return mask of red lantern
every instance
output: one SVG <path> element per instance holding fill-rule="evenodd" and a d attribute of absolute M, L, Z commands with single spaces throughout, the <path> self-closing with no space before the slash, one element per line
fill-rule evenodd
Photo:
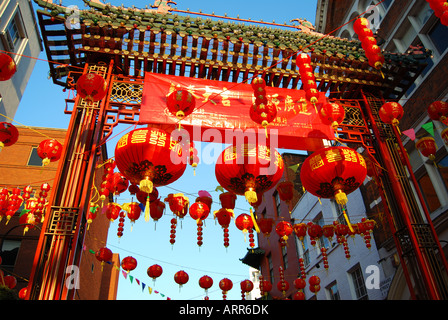
<path fill-rule="evenodd" d="M 264 79 L 259 77 L 252 80 L 252 87 L 254 91 L 255 100 L 253 104 L 250 109 L 250 116 L 253 121 L 261 125 L 265 128 L 271 122 L 276 119 L 277 112 L 277 108 L 272 102 L 267 99 L 266 92 L 265 88 L 266 86 Z"/>
<path fill-rule="evenodd" d="M 0 280 L 2 280 L 3 284 L 10 289 L 14 289 L 15 288 L 17 284 L 17 280 L 14 276 L 10 275 L 6 275 L 8 276 L 4 276 L 0 277 Z"/>
<path fill-rule="evenodd" d="M 184 89 L 176 89 L 167 96 L 167 106 L 168 110 L 180 120 L 189 115 L 194 111 L 196 101 L 192 93 Z"/>
<path fill-rule="evenodd" d="M 198 152 L 196 148 L 195 147 L 193 142 L 190 143 L 189 152 L 189 157 L 188 162 L 192 167 L 194 170 L 194 176 L 195 174 L 195 169 L 197 166 L 200 160 L 198 156 L 197 155 Z"/>
<path fill-rule="evenodd" d="M 121 262 L 121 267 L 128 273 L 133 270 L 137 267 L 137 260 L 131 256 L 129 256 L 124 258 L 123 258 Z"/>
<path fill-rule="evenodd" d="M 16 64 L 13 58 L 7 54 L 5 53 L 0 53 L 0 81 L 5 81 L 11 79 L 14 74 L 16 73 L 17 69 Z"/>
<path fill-rule="evenodd" d="M 117 234 L 118 238 L 121 238 L 123 234 L 124 229 L 124 225 L 126 213 L 124 211 L 120 211 L 119 216 L 119 221 L 118 225 Z"/>
<path fill-rule="evenodd" d="M 315 245 L 317 240 L 323 235 L 322 228 L 320 225 L 310 222 L 309 224 L 308 222 L 308 229 L 307 227 L 309 238 L 310 236 L 311 241 L 311 245 Z"/>
<path fill-rule="evenodd" d="M 28 287 L 25 287 L 21 289 L 18 294 L 19 298 L 19 299 L 23 300 L 26 299 L 26 298 Z"/>
<path fill-rule="evenodd" d="M 210 210 L 206 204 L 202 202 L 194 202 L 190 207 L 189 212 L 191 217 L 195 220 L 196 220 L 197 226 L 197 243 L 199 247 L 203 244 L 202 229 L 203 222 L 202 221 L 208 217 Z"/>
<path fill-rule="evenodd" d="M 277 184 L 276 189 L 281 200 L 286 202 L 290 202 L 292 200 L 293 196 L 294 186 L 292 182 L 290 181 L 282 181 Z"/>
<path fill-rule="evenodd" d="M 388 102 L 384 104 L 383 104 L 379 111 L 379 115 L 381 120 L 385 123 L 395 125 L 393 126 L 398 126 L 399 122 L 399 121 L 402 117 L 404 113 L 403 108 L 399 103 L 393 102 Z"/>
<path fill-rule="evenodd" d="M 140 185 L 140 190 L 147 193 L 151 193 L 154 186 L 165 186 L 177 180 L 183 173 L 186 167 L 186 163 L 182 156 L 182 149 L 178 143 L 171 140 L 170 136 L 165 131 L 155 128 L 144 128 L 131 131 L 122 137 L 118 142 L 115 149 L 115 161 L 118 169 L 131 183 Z"/>
<path fill-rule="evenodd" d="M 245 144 L 238 147 L 234 146 L 230 146 L 223 151 L 219 157 L 215 166 L 215 174 L 218 181 L 223 188 L 238 195 L 244 195 L 249 203 L 257 202 L 257 192 L 262 193 L 274 187 L 281 178 L 283 173 L 283 160 L 280 154 L 275 150 L 270 150 L 269 147 L 261 145 L 251 145 Z"/>
<path fill-rule="evenodd" d="M 130 220 L 132 224 L 135 223 L 136 220 L 138 220 L 141 214 L 141 209 L 138 202 L 132 202 L 130 203 L 126 203 L 122 205 L 122 209 L 127 212 L 127 216 L 129 220 Z"/>
<path fill-rule="evenodd" d="M 232 192 L 224 192 L 219 195 L 219 199 L 221 203 L 222 208 L 224 208 L 233 211 L 235 207 L 237 196 Z"/>
<path fill-rule="evenodd" d="M 53 139 L 46 139 L 48 140 L 43 140 L 39 145 L 37 149 L 37 153 L 40 158 L 44 160 L 42 160 L 42 165 L 45 166 L 52 162 L 59 160 L 61 156 L 62 152 L 62 145 L 57 140 Z"/>
<path fill-rule="evenodd" d="M 430 119 L 440 121 L 446 124 L 446 120 L 448 115 L 448 103 L 443 101 L 435 101 L 428 106 L 427 110 L 428 116 L 429 114 Z"/>
<path fill-rule="evenodd" d="M 189 281 L 189 276 L 185 271 L 181 270 L 177 272 L 176 272 L 174 276 L 174 277 L 175 282 L 179 285 L 179 289 L 180 288 Z"/>
<path fill-rule="evenodd" d="M 153 279 L 154 283 L 156 279 L 161 276 L 163 272 L 163 268 L 159 265 L 157 264 L 155 264 L 148 267 L 147 272 L 148 276 Z"/>
<path fill-rule="evenodd" d="M 106 210 L 106 216 L 108 220 L 112 222 L 118 218 L 121 210 L 121 206 L 116 203 L 108 203 Z"/>
<path fill-rule="evenodd" d="M 164 202 L 163 202 L 158 199 L 155 199 L 157 200 L 151 202 L 150 205 L 150 215 L 152 219 L 156 222 L 162 217 L 165 209 L 165 205 Z"/>
<path fill-rule="evenodd" d="M 267 296 L 268 294 L 272 289 L 272 283 L 270 281 L 264 280 L 260 280 L 260 292 L 263 296 Z"/>
<path fill-rule="evenodd" d="M 231 290 L 233 286 L 233 282 L 229 279 L 227 278 L 223 278 L 219 283 L 219 287 L 222 291 L 223 296 L 223 300 L 226 300 L 227 295 L 226 297 L 227 292 Z"/>
<path fill-rule="evenodd" d="M 370 23 L 369 23 L 368 19 L 364 18 L 359 18 L 356 20 L 355 21 L 353 25 L 353 28 L 356 34 L 360 34 L 362 29 L 367 28 L 369 28 Z"/>
<path fill-rule="evenodd" d="M 247 279 L 240 282 L 240 286 L 242 295 L 242 300 L 245 300 L 245 296 L 249 294 L 253 289 L 254 286 L 252 281 L 251 281 Z"/>
<path fill-rule="evenodd" d="M 91 201 L 89 208 L 89 210 L 87 216 L 87 222 L 88 226 L 87 229 L 89 230 L 90 225 L 97 216 L 99 208 L 99 206 L 92 202 Z"/>
<path fill-rule="evenodd" d="M 16 143 L 18 139 L 19 135 L 19 133 L 16 127 L 10 123 L 6 122 L 0 122 L 0 152 L 4 146 L 10 146 Z"/>
<path fill-rule="evenodd" d="M 198 282 L 200 287 L 205 290 L 205 294 L 207 295 L 208 289 L 210 289 L 212 287 L 213 283 L 213 279 L 210 277 L 206 275 L 205 275 L 201 277 Z M 208 299 L 208 297 L 205 298 Z"/>
<path fill-rule="evenodd" d="M 189 199 L 181 193 L 176 193 L 178 194 L 168 194 L 168 195 L 164 200 L 164 201 L 169 203 L 169 207 L 173 214 L 175 214 L 177 217 L 182 218 L 188 213 L 189 203 Z"/>
<path fill-rule="evenodd" d="M 345 114 L 345 110 L 340 104 L 336 103 L 328 103 L 323 105 L 319 112 L 320 119 L 321 119 L 323 124 L 330 125 L 335 129 L 337 129 L 338 125 L 344 120 Z"/>
<path fill-rule="evenodd" d="M 115 172 L 112 176 L 112 182 L 111 189 L 114 195 L 118 195 L 122 193 L 128 189 L 129 183 L 128 179 L 119 172 Z"/>
<path fill-rule="evenodd" d="M 337 223 L 339 222 L 334 222 L 335 230 L 335 235 L 336 233 L 338 243 L 342 244 L 343 246 L 346 258 L 348 259 L 351 257 L 350 252 L 348 245 L 346 236 L 349 232 L 350 231 L 349 227 L 343 224 Z"/>
<path fill-rule="evenodd" d="M 302 278 L 298 278 L 294 280 L 294 284 L 295 288 L 299 290 L 303 290 L 306 286 L 306 281 Z"/>
<path fill-rule="evenodd" d="M 224 246 L 227 248 L 229 245 L 229 230 L 228 228 L 230 223 L 233 216 L 233 211 L 230 211 L 230 209 L 222 208 L 217 211 L 214 212 L 214 216 L 218 221 L 218 222 L 223 229 L 224 241 Z"/>
<path fill-rule="evenodd" d="M 325 225 L 323 226 L 322 227 L 322 235 L 326 237 L 331 241 L 334 235 L 334 225 Z"/>
<path fill-rule="evenodd" d="M 248 232 L 249 234 L 249 238 L 250 246 L 252 249 L 255 245 L 254 240 L 253 227 L 254 229 L 254 223 L 251 216 L 243 213 L 238 216 L 235 220 L 235 224 L 238 229 L 242 231 L 243 231 L 244 234 Z"/>
<path fill-rule="evenodd" d="M 307 225 L 304 223 L 293 224 L 293 230 L 296 235 L 298 238 L 302 243 L 303 249 L 304 247 L 304 245 L 303 240 L 307 233 Z"/>
<path fill-rule="evenodd" d="M 257 220 L 257 224 L 262 234 L 267 238 L 269 237 L 273 227 L 274 222 L 272 218 L 261 218 Z"/>
<path fill-rule="evenodd" d="M 309 278 L 309 288 L 311 292 L 316 293 L 320 290 L 320 278 L 318 276 L 314 275 Z"/>
<path fill-rule="evenodd" d="M 418 140 L 415 146 L 419 150 L 422 155 L 428 158 L 433 161 L 435 160 L 435 155 L 437 151 L 437 146 L 435 142 L 435 139 L 431 137 L 425 137 Z"/>
<path fill-rule="evenodd" d="M 113 256 L 113 254 L 111 250 L 105 247 L 101 248 L 95 253 L 95 255 L 96 259 L 101 262 L 101 270 L 103 270 L 103 265 L 106 263 L 111 261 Z"/>
<path fill-rule="evenodd" d="M 300 291 L 296 292 L 293 296 L 293 300 L 305 300 L 305 296 L 304 292 Z"/>
<path fill-rule="evenodd" d="M 364 158 L 354 150 L 347 147 L 330 147 L 323 148 L 315 152 L 304 161 L 301 170 L 301 179 L 303 187 L 309 192 L 317 197 L 328 198 L 334 197 L 337 203 L 343 206 L 345 217 L 349 226 L 351 226 L 345 211 L 345 204 L 348 202 L 347 195 L 357 189 L 363 182 L 367 174 L 366 164 Z"/>
<path fill-rule="evenodd" d="M 281 222 L 277 223 L 275 230 L 276 232 L 281 238 L 283 241 L 281 246 L 286 245 L 286 241 L 287 241 L 289 236 L 292 234 L 293 230 L 292 224 L 290 222 L 284 221 L 279 221 Z"/>
<path fill-rule="evenodd" d="M 8 198 L 8 207 L 5 213 L 7 220 L 6 224 L 8 224 L 11 218 L 19 209 L 23 202 L 23 200 L 20 196 L 21 192 L 21 189 L 17 188 L 13 188 Z"/>
<path fill-rule="evenodd" d="M 107 84 L 105 79 L 101 76 L 97 74 L 93 73 L 89 73 L 87 74 L 83 74 L 78 80 L 76 84 L 76 89 L 79 96 L 89 102 L 89 103 L 101 100 L 106 94 L 107 90 Z"/>

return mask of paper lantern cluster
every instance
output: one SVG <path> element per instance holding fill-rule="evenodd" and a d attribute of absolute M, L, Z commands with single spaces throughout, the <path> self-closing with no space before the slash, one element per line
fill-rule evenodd
<path fill-rule="evenodd" d="M 438 17 L 443 25 L 448 26 L 448 3 L 444 0 L 426 0 L 429 4 L 431 9 L 434 10 L 434 13 L 436 17 Z"/>
<path fill-rule="evenodd" d="M 253 90 L 254 96 L 254 101 L 250 109 L 250 118 L 255 122 L 261 125 L 266 129 L 267 125 L 273 121 L 274 121 L 277 115 L 277 107 L 268 99 L 266 91 L 266 84 L 263 78 L 257 77 L 253 79 L 251 85 Z"/>
<path fill-rule="evenodd" d="M 369 23 L 368 19 L 364 18 L 358 18 L 354 23 L 353 28 L 359 39 L 364 50 L 370 66 L 376 69 L 381 69 L 385 61 L 384 57 L 379 46 L 378 46 L 376 38 L 373 36 L 373 32 L 369 27 Z"/>

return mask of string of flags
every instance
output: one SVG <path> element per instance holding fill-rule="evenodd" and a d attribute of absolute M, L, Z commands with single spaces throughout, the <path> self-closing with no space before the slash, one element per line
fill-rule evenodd
<path fill-rule="evenodd" d="M 131 284 L 135 281 L 142 288 L 142 292 L 144 292 L 146 287 L 147 289 L 149 294 L 153 294 L 152 293 L 160 295 L 163 299 L 165 296 L 167 300 L 171 300 L 171 298 L 167 296 L 163 293 L 157 290 L 156 290 L 139 279 L 128 273 L 124 270 L 123 270 L 118 266 L 112 262 L 110 261 L 106 261 L 104 262 L 108 264 L 113 266 L 112 267 L 121 272 L 122 276 L 127 280 L 128 278 Z M 89 249 L 88 252 L 94 254 L 95 254 L 95 250 Z"/>

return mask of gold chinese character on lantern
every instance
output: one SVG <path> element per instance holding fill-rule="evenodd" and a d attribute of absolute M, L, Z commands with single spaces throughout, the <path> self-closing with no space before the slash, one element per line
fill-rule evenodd
<path fill-rule="evenodd" d="M 311 170 L 314 170 L 319 168 L 325 165 L 320 154 L 317 155 L 310 158 L 310 164 Z"/>
<path fill-rule="evenodd" d="M 121 138 L 120 139 L 117 144 L 117 149 L 121 148 L 127 145 L 128 134 L 126 134 Z"/>
<path fill-rule="evenodd" d="M 342 150 L 344 157 L 345 161 L 358 162 L 358 159 L 357 155 L 355 151 L 350 149 L 342 149 Z"/>
<path fill-rule="evenodd" d="M 142 143 L 146 142 L 147 134 L 147 130 L 134 130 L 131 136 L 131 143 Z"/>
<path fill-rule="evenodd" d="M 341 155 L 337 149 L 332 149 L 325 151 L 326 159 L 329 162 L 334 162 L 343 160 Z"/>

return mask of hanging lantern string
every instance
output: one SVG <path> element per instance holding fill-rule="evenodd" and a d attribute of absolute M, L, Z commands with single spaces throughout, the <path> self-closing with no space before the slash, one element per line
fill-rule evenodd
<path fill-rule="evenodd" d="M 0 53 L 3 53 L 10 54 L 26 58 L 33 59 L 37 61 L 42 61 L 59 65 L 61 67 L 66 67 L 70 66 L 72 68 L 76 68 L 81 70 L 85 70 L 84 69 L 83 67 L 74 66 L 70 64 L 62 63 L 45 59 L 43 59 L 35 57 L 25 55 L 14 52 L 12 52 L 4 50 L 0 50 Z"/>
<path fill-rule="evenodd" d="M 310 43 L 306 46 L 293 53 L 288 57 L 278 61 L 278 62 L 274 63 L 270 66 L 266 67 L 262 70 L 262 75 L 268 70 L 272 68 L 285 61 L 287 61 L 307 48 L 324 39 L 329 36 L 333 33 L 354 21 L 366 13 L 371 11 L 372 9 L 370 6 L 368 9 L 352 19 L 328 33 L 319 38 L 313 42 Z M 221 95 L 225 92 L 228 91 L 257 77 L 259 75 L 255 73 L 255 75 L 245 80 L 240 83 L 237 83 L 232 86 L 221 91 L 222 92 L 217 92 L 211 95 L 209 99 L 197 108 L 203 107 L 208 101 L 212 101 L 216 97 Z M 386 0 L 383 0 L 372 6 L 375 7 L 379 5 Z M 185 117 L 184 119 L 191 115 L 191 114 Z"/>
<path fill-rule="evenodd" d="M 47 138 L 52 139 L 54 139 L 45 134 L 32 128 L 17 121 L 5 115 L 0 113 L 0 116 L 2 116 L 7 119 L 20 125 L 25 127 L 30 130 L 39 134 Z M 54 140 L 56 140 L 55 138 Z"/>

